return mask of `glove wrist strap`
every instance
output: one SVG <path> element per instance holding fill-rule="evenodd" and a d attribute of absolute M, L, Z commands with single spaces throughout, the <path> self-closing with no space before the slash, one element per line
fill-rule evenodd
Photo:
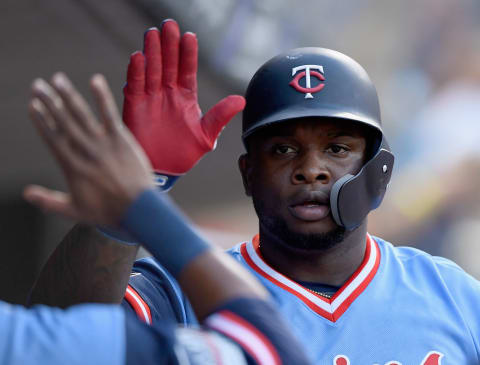
<path fill-rule="evenodd" d="M 165 192 L 169 191 L 180 176 L 171 175 L 157 172 L 154 172 L 154 182 L 157 187 L 160 191 Z"/>

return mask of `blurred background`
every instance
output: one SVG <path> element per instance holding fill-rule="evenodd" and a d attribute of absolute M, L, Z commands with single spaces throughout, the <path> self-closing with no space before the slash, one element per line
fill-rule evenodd
<path fill-rule="evenodd" d="M 26 112 L 30 82 L 37 77 L 50 78 L 55 71 L 65 71 L 84 94 L 88 94 L 88 79 L 96 72 L 106 74 L 120 106 L 129 54 L 142 47 L 143 32 L 150 26 L 159 26 L 164 18 L 176 18 L 183 31 L 196 32 L 200 45 L 199 86 L 200 104 L 204 112 L 227 94 L 243 93 L 249 79 L 261 64 L 281 51 L 302 46 L 318 46 L 336 49 L 354 58 L 364 66 L 377 86 L 387 135 L 397 159 L 392 183 L 382 206 L 369 217 L 370 232 L 400 245 L 416 246 L 431 253 L 452 258 L 473 275 L 480 279 L 478 239 L 480 235 L 480 127 L 480 3 L 475 0 L 411 0 L 384 2 L 365 0 L 348 0 L 336 2 L 325 0 L 305 0 L 300 3 L 284 0 L 41 0 L 3 0 L 0 4 L 0 48 L 2 53 L 0 99 L 2 118 L 0 129 L 2 165 L 0 172 L 0 232 L 2 240 L 0 259 L 0 288 L 3 300 L 23 304 L 30 287 L 48 256 L 74 223 L 52 215 L 46 215 L 22 201 L 21 192 L 27 183 L 36 183 L 59 189 L 66 188 L 61 174 L 33 129 Z M 257 231 L 257 220 L 249 199 L 245 197 L 237 167 L 237 158 L 243 151 L 240 139 L 240 118 L 236 117 L 222 133 L 216 151 L 205 157 L 188 175 L 179 180 L 170 194 L 209 238 L 225 247 L 250 239 Z"/>

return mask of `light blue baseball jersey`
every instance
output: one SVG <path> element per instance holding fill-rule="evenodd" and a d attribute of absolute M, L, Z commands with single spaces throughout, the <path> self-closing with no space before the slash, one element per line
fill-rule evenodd
<path fill-rule="evenodd" d="M 258 248 L 258 235 L 250 242 L 241 243 L 230 250 L 233 257 L 250 269 L 269 291 L 278 305 L 278 309 L 289 324 L 293 332 L 315 360 L 315 364 L 346 365 L 480 365 L 480 284 L 455 264 L 447 259 L 431 256 L 414 248 L 396 247 L 378 238 L 368 235 L 365 256 L 361 266 L 330 300 L 318 295 L 276 271 L 264 261 Z"/>
<path fill-rule="evenodd" d="M 125 316 L 123 310 L 117 306 L 97 304 L 79 305 L 66 310 L 43 306 L 36 306 L 31 309 L 27 309 L 18 305 L 12 305 L 0 301 L 0 364 L 11 365 L 47 364 L 51 365 L 100 364 L 123 365 L 125 361 Z"/>

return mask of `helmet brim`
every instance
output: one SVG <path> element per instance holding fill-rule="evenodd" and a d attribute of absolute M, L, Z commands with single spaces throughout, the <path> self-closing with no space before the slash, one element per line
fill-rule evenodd
<path fill-rule="evenodd" d="M 267 117 L 259 120 L 243 133 L 242 138 L 244 140 L 258 130 L 273 124 L 290 121 L 296 119 L 312 117 L 321 118 L 335 118 L 358 122 L 375 129 L 382 134 L 383 134 L 382 128 L 377 121 L 358 113 L 351 113 L 343 110 L 323 108 L 322 109 L 314 108 L 316 109 L 302 107 L 297 105 L 293 105 L 275 113 L 271 114 Z"/>

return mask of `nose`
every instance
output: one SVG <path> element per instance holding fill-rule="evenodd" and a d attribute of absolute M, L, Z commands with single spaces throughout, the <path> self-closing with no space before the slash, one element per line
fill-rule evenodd
<path fill-rule="evenodd" d="M 319 152 L 307 152 L 298 162 L 298 164 L 292 174 L 292 180 L 293 184 L 312 184 L 316 182 L 319 182 L 323 184 L 328 184 L 331 179 L 331 175 L 330 171 L 326 168 L 324 160 Z"/>

